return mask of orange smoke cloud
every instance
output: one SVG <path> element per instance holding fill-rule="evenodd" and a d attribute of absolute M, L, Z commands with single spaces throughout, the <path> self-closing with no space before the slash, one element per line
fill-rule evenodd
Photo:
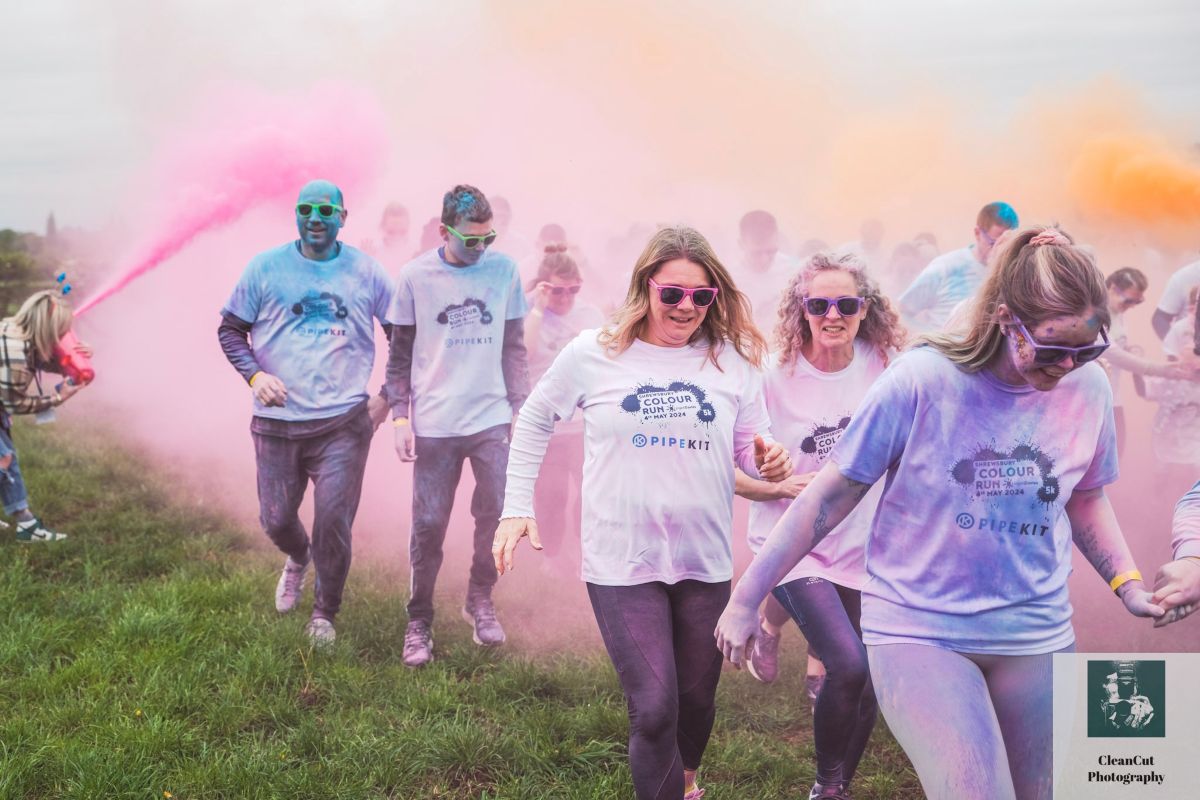
<path fill-rule="evenodd" d="M 1142 134 L 1102 135 L 1084 143 L 1073 163 L 1069 175 L 1072 197 L 1081 209 L 1091 214 L 1142 223 L 1180 223 L 1192 225 L 1200 221 L 1200 165 L 1162 138 Z"/>

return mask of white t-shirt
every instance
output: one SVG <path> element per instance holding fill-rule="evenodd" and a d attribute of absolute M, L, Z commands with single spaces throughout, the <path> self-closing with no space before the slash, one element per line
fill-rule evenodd
<path fill-rule="evenodd" d="M 794 369 L 778 364 L 778 354 L 774 354 L 764 375 L 764 393 L 774 438 L 788 448 L 797 474 L 819 471 L 871 385 L 886 367 L 878 349 L 856 339 L 854 360 L 845 368 L 833 373 L 818 370 L 798 353 Z M 878 482 L 854 510 L 811 552 L 790 571 L 780 584 L 806 577 L 820 577 L 846 587 L 860 590 L 866 582 L 865 547 L 876 505 L 884 487 Z M 747 540 L 750 549 L 757 554 L 768 536 L 792 501 L 781 499 L 754 503 L 750 510 Z"/>
<path fill-rule="evenodd" d="M 753 440 L 756 433 L 769 438 L 769 422 L 762 396 L 761 373 L 727 344 L 719 355 L 721 370 L 710 363 L 706 346 L 660 347 L 639 340 L 615 357 L 598 342 L 596 330 L 585 331 L 567 345 L 539 382 L 522 410 L 510 454 L 504 517 L 533 516 L 531 493 L 546 440 L 536 443 L 534 427 L 544 419 L 570 419 L 577 407 L 582 409 L 585 433 L 581 540 L 583 580 L 600 585 L 633 585 L 651 582 L 676 583 L 687 579 L 718 583 L 732 578 L 732 505 L 735 461 L 753 476 Z"/>
<path fill-rule="evenodd" d="M 446 263 L 435 248 L 419 256 L 401 269 L 390 318 L 395 324 L 416 326 L 412 367 L 412 424 L 415 435 L 439 438 L 466 436 L 511 421 L 512 417 L 501 361 L 506 321 L 524 317 L 527 307 L 514 262 L 504 255 L 488 250 L 477 264 L 459 267 Z"/>
<path fill-rule="evenodd" d="M 988 268 L 975 257 L 975 246 L 970 246 L 940 255 L 931 261 L 899 298 L 898 305 L 908 325 L 916 332 L 934 332 L 943 330 L 958 304 L 974 295 L 986 278 Z"/>
<path fill-rule="evenodd" d="M 907 643 L 933 644 L 964 652 L 1035 655 L 1059 650 L 1074 641 L 1067 584 L 1070 568 L 1071 528 L 1064 505 L 1076 489 L 1094 489 L 1115 481 L 1118 471 L 1111 393 L 1102 367 L 1089 363 L 1069 374 L 1050 392 L 1006 385 L 989 372 L 965 373 L 932 347 L 905 352 L 875 383 L 830 456 L 845 477 L 870 485 L 887 473 L 867 550 L 868 581 L 863 591 L 862 628 L 866 644 Z"/>
<path fill-rule="evenodd" d="M 1172 274 L 1165 287 L 1157 309 L 1176 318 L 1184 314 L 1187 307 L 1188 295 L 1192 287 L 1200 285 L 1200 261 L 1196 261 L 1181 268 Z"/>

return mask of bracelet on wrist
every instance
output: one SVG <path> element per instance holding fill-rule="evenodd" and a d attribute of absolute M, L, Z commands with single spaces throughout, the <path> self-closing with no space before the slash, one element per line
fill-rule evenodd
<path fill-rule="evenodd" d="M 408 418 L 402 417 L 398 417 L 393 419 L 393 427 L 404 427 L 409 425 L 409 421 Z"/>
<path fill-rule="evenodd" d="M 1115 593 L 1124 584 L 1132 580 L 1143 581 L 1142 573 L 1135 569 L 1115 576 L 1110 582 L 1110 587 Z"/>
<path fill-rule="evenodd" d="M 256 380 L 264 374 L 264 372 L 260 370 L 252 375 L 248 382 L 250 387 L 253 388 Z"/>

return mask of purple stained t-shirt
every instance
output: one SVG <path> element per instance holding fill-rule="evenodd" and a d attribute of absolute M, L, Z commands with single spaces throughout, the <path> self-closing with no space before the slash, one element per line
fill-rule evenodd
<path fill-rule="evenodd" d="M 1037 654 L 1058 650 L 1074 642 L 1067 587 L 1072 539 L 1064 505 L 1076 489 L 1093 489 L 1115 481 L 1118 473 L 1111 391 L 1102 368 L 1091 363 L 1069 374 L 1049 393 L 1004 384 L 987 371 L 967 374 L 933 348 L 923 347 L 904 354 L 877 380 L 830 456 L 845 477 L 869 484 L 888 474 L 867 546 L 868 581 L 863 591 L 862 628 L 866 644 L 923 643 L 974 653 Z"/>

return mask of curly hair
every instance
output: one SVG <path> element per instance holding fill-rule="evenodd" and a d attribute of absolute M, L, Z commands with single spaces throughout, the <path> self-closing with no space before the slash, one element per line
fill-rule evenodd
<path fill-rule="evenodd" d="M 669 261 L 683 258 L 704 268 L 712 285 L 718 288 L 717 296 L 692 338 L 693 342 L 702 340 L 709 345 L 708 359 L 720 370 L 718 357 L 725 344 L 731 344 L 740 355 L 756 367 L 761 367 L 767 347 L 764 338 L 752 322 L 749 301 L 736 287 L 729 272 L 719 260 L 708 241 L 696 230 L 686 226 L 663 227 L 653 235 L 635 264 L 625 302 L 614 316 L 610 327 L 603 329 L 598 340 L 612 355 L 624 352 L 644 331 L 650 308 L 650 289 L 648 281 Z"/>
<path fill-rule="evenodd" d="M 866 312 L 860 324 L 856 337 L 873 346 L 886 355 L 889 351 L 903 349 L 907 340 L 907 333 L 887 298 L 883 295 L 877 282 L 869 275 L 862 259 L 854 253 L 838 253 L 823 251 L 811 256 L 792 280 L 785 292 L 778 311 L 779 321 L 774 331 L 775 342 L 779 350 L 781 364 L 794 366 L 805 345 L 814 338 L 804 308 L 803 301 L 813 280 L 819 273 L 831 271 L 844 271 L 854 279 L 858 295 L 866 300 Z"/>

